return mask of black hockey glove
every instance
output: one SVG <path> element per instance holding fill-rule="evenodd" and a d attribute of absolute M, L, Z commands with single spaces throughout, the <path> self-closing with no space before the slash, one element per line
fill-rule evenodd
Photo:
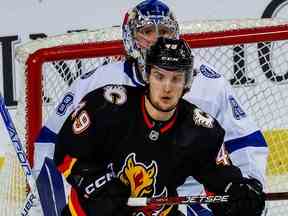
<path fill-rule="evenodd" d="M 75 175 L 71 174 L 67 179 L 70 184 L 75 188 L 78 194 L 80 201 L 81 205 L 85 211 L 88 216 L 92 215 L 111 216 L 119 215 L 120 216 L 125 216 L 129 215 L 130 210 L 126 203 L 130 195 L 130 187 L 121 182 L 119 178 L 113 177 L 110 172 L 97 172 L 97 173 L 86 175 Z"/>
<path fill-rule="evenodd" d="M 217 203 L 219 204 L 214 203 L 208 205 L 213 212 L 215 216 L 261 216 L 265 206 L 265 198 L 262 185 L 258 180 L 254 179 L 243 178 L 242 180 L 229 183 L 225 191 L 229 198 L 227 203 Z"/>

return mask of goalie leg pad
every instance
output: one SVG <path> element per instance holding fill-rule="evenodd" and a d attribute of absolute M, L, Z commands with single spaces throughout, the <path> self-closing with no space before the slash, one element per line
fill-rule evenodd
<path fill-rule="evenodd" d="M 40 198 L 40 200 L 43 210 L 44 216 L 54 216 L 61 215 L 61 211 L 62 211 L 66 204 L 66 199 L 64 186 L 62 176 L 58 171 L 54 163 L 51 159 L 45 157 L 45 161 L 43 165 L 39 175 L 36 181 L 37 186 Z"/>

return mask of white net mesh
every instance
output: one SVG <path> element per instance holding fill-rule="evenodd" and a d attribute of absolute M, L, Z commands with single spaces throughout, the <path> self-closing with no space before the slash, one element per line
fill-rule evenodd
<path fill-rule="evenodd" d="M 195 33 L 202 33 L 189 37 L 191 47 L 201 47 L 192 50 L 196 57 L 212 65 L 230 81 L 243 105 L 264 133 L 271 152 L 268 164 L 268 191 L 288 191 L 287 181 L 288 177 L 288 137 L 287 130 L 288 118 L 287 79 L 288 35 L 284 41 L 281 37 L 270 43 L 266 42 L 261 35 L 271 26 L 282 26 L 279 31 L 288 30 L 287 22 L 280 20 L 263 19 L 265 20 L 247 20 L 211 21 L 186 23 L 181 26 L 182 34 Z M 37 89 L 42 93 L 43 107 L 43 123 L 57 103 L 62 94 L 78 76 L 100 65 L 119 60 L 121 56 L 112 56 L 94 58 L 90 56 L 77 56 L 68 60 L 63 59 L 55 61 L 44 61 L 40 71 L 42 75 L 42 88 Z M 21 74 L 26 71 L 26 61 L 32 54 L 37 56 L 38 51 L 44 48 L 58 47 L 58 53 L 62 50 L 61 46 L 76 44 L 85 44 L 97 41 L 121 40 L 121 32 L 117 27 L 92 31 L 66 34 L 38 40 L 27 43 L 17 49 L 17 58 L 22 66 Z M 18 114 L 16 118 L 20 133 L 24 143 L 26 143 L 25 134 L 27 130 L 23 126 L 27 117 L 27 101 L 21 99 L 26 98 L 24 89 L 27 87 L 25 79 L 21 79 L 21 88 L 19 98 Z M 287 202 L 269 202 L 269 215 L 287 215 Z M 219 40 L 209 36 L 210 32 L 226 32 L 230 31 L 222 41 L 234 38 L 227 42 L 225 46 L 220 46 Z M 251 32 L 260 27 L 261 30 L 257 30 L 257 36 L 249 36 L 250 43 L 243 45 L 238 39 L 247 32 Z M 23 185 L 23 179 L 12 184 Z M 272 40 L 270 36 L 275 33 L 270 33 L 266 36 L 268 41 Z M 19 176 L 19 170 L 9 174 Z M 6 196 L 15 197 L 9 191 L 1 193 L 10 193 Z M 208 43 L 203 44 L 203 40 L 206 40 L 210 38 Z M 5 215 L 16 215 L 12 211 Z M 15 200 L 22 200 L 21 197 Z M 262 39 L 257 41 L 257 37 Z"/>
<path fill-rule="evenodd" d="M 211 48 L 205 48 L 193 50 L 197 56 L 215 66 L 235 87 L 234 89 L 238 97 L 247 111 L 264 133 L 266 141 L 268 142 L 270 152 L 267 171 L 268 179 L 267 187 L 269 192 L 282 192 L 288 190 L 288 135 L 287 130 L 288 122 L 286 117 L 288 113 L 288 99 L 288 84 L 284 77 L 288 70 L 288 54 L 287 50 L 288 46 L 288 41 L 281 41 L 273 42 L 273 46 L 269 43 L 260 45 L 255 43 L 249 44 L 239 47 L 232 46 L 227 46 Z M 266 204 L 270 207 L 268 215 L 287 215 L 288 210 L 287 207 L 288 201 L 283 202 L 270 202 Z M 270 61 L 260 61 L 261 58 L 267 58 L 271 54 Z M 272 80 L 280 80 L 277 82 Z M 269 52 L 266 51 L 269 47 Z"/>

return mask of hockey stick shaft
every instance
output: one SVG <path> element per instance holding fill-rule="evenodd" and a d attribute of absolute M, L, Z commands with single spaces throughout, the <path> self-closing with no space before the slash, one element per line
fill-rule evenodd
<path fill-rule="evenodd" d="M 1 93 L 0 94 L 0 111 L 2 118 L 4 122 L 13 146 L 17 156 L 19 162 L 23 170 L 29 186 L 33 193 L 29 193 L 26 200 L 24 209 L 21 213 L 22 216 L 28 215 L 28 212 L 32 205 L 34 200 L 35 200 L 36 196 L 38 196 L 37 191 L 36 184 L 32 174 L 32 170 L 28 161 L 20 139 L 15 126 L 13 122 L 9 112 L 5 105 L 4 99 Z"/>
<path fill-rule="evenodd" d="M 213 196 L 197 195 L 196 196 L 192 196 L 170 197 L 163 197 L 141 198 L 129 198 L 127 204 L 129 206 L 134 206 L 136 207 L 152 205 L 172 205 L 185 204 L 202 203 L 200 204 L 217 203 L 228 202 L 229 200 L 229 195 L 222 195 L 224 196 L 219 195 Z M 265 196 L 265 200 L 267 201 L 271 201 L 288 200 L 288 192 L 281 192 L 277 193 L 266 193 Z"/>
<path fill-rule="evenodd" d="M 189 196 L 169 197 L 165 197 L 139 198 L 129 198 L 127 204 L 129 206 L 137 206 L 158 205 L 172 205 L 185 204 L 200 203 L 204 204 L 211 203 L 216 203 L 227 202 L 229 197 L 228 195 L 222 195 L 224 196 L 219 195 L 213 196 L 197 195 L 195 196 Z"/>
<path fill-rule="evenodd" d="M 274 193 L 266 193 L 265 196 L 265 200 L 268 201 L 277 201 L 284 200 L 288 200 L 288 192 L 276 192 Z"/>

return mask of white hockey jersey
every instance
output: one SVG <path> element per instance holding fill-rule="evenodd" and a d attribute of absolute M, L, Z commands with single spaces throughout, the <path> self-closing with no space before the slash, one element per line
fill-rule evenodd
<path fill-rule="evenodd" d="M 267 145 L 259 129 L 249 117 L 237 99 L 230 84 L 218 73 L 211 67 L 205 64 L 198 63 L 195 67 L 197 72 L 190 91 L 184 95 L 184 99 L 196 105 L 216 118 L 225 130 L 225 147 L 229 154 L 233 164 L 240 168 L 244 176 L 258 178 L 264 185 L 265 181 L 265 171 L 268 152 Z M 72 85 L 64 95 L 59 104 L 42 129 L 35 145 L 34 164 L 34 168 L 37 172 L 41 167 L 45 157 L 53 158 L 54 148 L 54 144 L 57 139 L 57 135 L 66 119 L 77 106 L 80 101 L 85 95 L 93 90 L 108 84 L 122 84 L 134 86 L 144 85 L 137 78 L 137 73 L 132 65 L 126 62 L 120 62 L 112 63 L 98 67 L 98 68 L 83 75 L 76 81 Z M 179 195 L 194 195 L 203 192 L 203 188 L 192 177 L 187 179 L 184 185 L 178 189 Z"/>

